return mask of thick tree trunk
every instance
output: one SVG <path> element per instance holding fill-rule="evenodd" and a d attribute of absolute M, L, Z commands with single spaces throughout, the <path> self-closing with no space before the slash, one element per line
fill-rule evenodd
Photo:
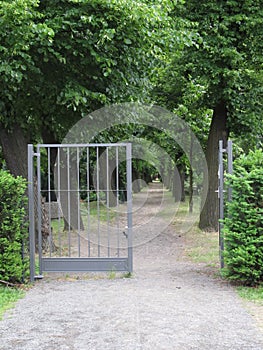
<path fill-rule="evenodd" d="M 116 178 L 117 174 L 116 173 L 116 161 L 113 159 L 111 159 L 110 151 L 107 157 L 107 152 L 106 148 L 100 146 L 99 151 L 99 188 L 103 190 L 105 195 L 106 200 L 106 204 L 110 207 L 114 207 L 117 206 Z"/>
<path fill-rule="evenodd" d="M 70 216 L 67 222 L 65 211 L 68 213 L 68 205 L 65 209 L 65 203 L 67 203 L 68 198 L 67 193 L 62 193 L 63 204 L 62 209 L 64 217 L 64 229 L 66 232 L 69 228 L 68 221 L 72 222 L 71 223 L 71 229 L 77 229 L 84 230 L 84 226 L 82 218 L 80 211 L 78 214 L 78 195 L 76 191 L 70 193 Z M 50 163 L 51 189 L 54 190 L 55 181 L 54 176 L 55 166 L 57 158 L 58 149 L 55 147 L 50 147 Z M 56 138 L 53 132 L 47 127 L 43 127 L 41 132 L 42 136 L 43 142 L 47 144 L 59 144 L 59 142 Z M 70 181 L 71 187 L 72 185 L 75 191 L 77 189 L 73 186 L 76 186 L 76 179 L 78 175 L 77 172 L 77 167 L 76 160 L 71 159 L 70 164 L 71 162 L 72 169 L 70 169 L 71 180 Z M 65 184 L 66 177 L 66 173 L 61 181 L 63 185 L 63 190 L 66 191 L 67 189 L 67 181 Z M 56 195 L 54 191 L 52 191 L 51 201 L 57 201 Z M 64 159 L 64 163 L 67 164 L 66 159 Z M 63 154 L 62 156 L 62 162 L 63 160 Z M 72 165 L 73 162 L 75 162 L 73 166 Z"/>
<path fill-rule="evenodd" d="M 9 131 L 0 124 L 0 141 L 4 158 L 6 162 L 7 167 L 11 174 L 15 176 L 21 176 L 27 180 L 28 175 L 27 162 L 27 144 L 29 143 L 29 139 L 25 135 L 25 134 L 19 125 L 15 125 L 12 131 Z M 42 243 L 44 248 L 47 244 L 49 233 L 49 223 L 48 218 L 45 207 L 43 204 L 42 209 L 42 233 L 43 241 Z M 37 223 L 37 182 L 35 177 L 34 186 L 35 190 L 34 192 L 35 196 L 34 200 L 35 204 L 35 219 Z M 38 248 L 38 243 L 36 239 L 36 244 Z M 39 237 L 38 236 L 36 231 L 36 238 Z"/>
<path fill-rule="evenodd" d="M 25 136 L 19 125 L 15 125 L 11 133 L 0 123 L 0 140 L 2 148 L 3 155 L 6 162 L 7 167 L 13 176 L 21 176 L 27 180 L 27 145 L 29 140 Z"/>
<path fill-rule="evenodd" d="M 60 148 L 60 163 L 56 162 L 54 166 L 53 172 L 54 176 L 54 181 L 56 192 L 57 197 L 59 197 L 64 220 L 64 230 L 84 230 L 84 226 L 81 214 L 79 186 L 78 181 L 78 167 L 77 163 L 76 152 L 62 148 Z M 58 179 L 58 173 L 60 176 Z"/>
<path fill-rule="evenodd" d="M 166 162 L 166 170 L 164 180 L 164 186 L 168 189 L 172 188 L 171 187 L 172 177 L 172 165 L 169 161 L 168 165 Z"/>
<path fill-rule="evenodd" d="M 218 148 L 219 140 L 223 140 L 224 146 L 225 147 L 228 136 L 227 123 L 227 110 L 224 101 L 222 101 L 215 107 L 209 133 L 206 152 L 206 157 L 208 168 L 209 180 L 208 193 L 206 199 L 202 199 L 205 201 L 200 217 L 199 227 L 204 230 L 218 230 L 218 221 L 219 217 L 218 206 L 218 194 L 215 192 L 218 188 Z"/>

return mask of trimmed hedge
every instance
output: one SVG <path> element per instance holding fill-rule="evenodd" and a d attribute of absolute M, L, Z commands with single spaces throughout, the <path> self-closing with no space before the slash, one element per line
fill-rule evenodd
<path fill-rule="evenodd" d="M 27 200 L 25 194 L 27 185 L 26 181 L 21 177 L 14 178 L 9 172 L 0 170 L 0 279 L 14 283 L 21 282 L 24 276 L 24 272 L 27 267 L 28 262 L 25 261 L 22 256 L 23 244 L 22 242 L 26 239 L 27 234 L 26 215 L 25 205 Z"/>
<path fill-rule="evenodd" d="M 225 251 L 225 261 L 227 266 L 224 272 L 225 276 L 232 280 L 239 281 L 247 285 L 256 285 L 263 282 L 263 153 L 261 149 L 254 152 L 250 152 L 247 156 L 243 156 L 234 162 L 234 175 L 229 176 L 229 184 L 233 190 L 233 201 L 227 204 L 227 217 L 224 221 Z"/>

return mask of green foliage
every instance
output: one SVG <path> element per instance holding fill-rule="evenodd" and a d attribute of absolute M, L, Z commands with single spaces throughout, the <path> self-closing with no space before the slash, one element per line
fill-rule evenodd
<path fill-rule="evenodd" d="M 39 23 L 41 15 L 37 12 L 38 0 L 19 0 L 7 1 L 0 2 L 0 82 L 1 86 L 0 97 L 0 121 L 5 126 L 15 121 L 13 115 L 21 113 L 22 117 L 19 118 L 20 124 L 26 125 L 27 120 L 23 120 L 25 107 L 30 102 L 30 91 L 32 87 L 32 81 L 35 80 L 35 88 L 38 87 L 37 81 L 39 80 L 39 70 L 31 53 L 32 48 L 37 44 L 45 47 L 51 44 L 53 33 L 44 23 Z"/>
<path fill-rule="evenodd" d="M 6 171 L 0 170 L 0 279 L 14 283 L 21 282 L 26 267 L 26 263 L 22 257 L 22 242 L 25 240 L 27 229 L 25 222 L 25 210 L 24 206 L 26 202 L 25 192 L 26 188 L 26 181 L 20 177 L 15 178 Z"/>
<path fill-rule="evenodd" d="M 44 126 L 54 132 L 58 140 L 62 139 L 68 130 L 82 117 L 106 104 L 146 99 L 151 85 L 149 77 L 153 72 L 161 51 L 162 41 L 161 32 L 165 26 L 167 18 L 165 6 L 161 6 L 155 1 L 144 2 L 131 0 L 55 0 L 39 1 L 35 0 L 1 1 L 0 18 L 0 80 L 1 89 L 0 96 L 0 122 L 9 129 L 16 122 L 36 138 L 40 136 Z"/>
<path fill-rule="evenodd" d="M 3 313 L 8 309 L 12 307 L 17 300 L 23 297 L 25 293 L 22 290 L 14 288 L 4 287 L 0 286 L 0 320 L 1 320 Z"/>
<path fill-rule="evenodd" d="M 229 184 L 233 190 L 233 201 L 227 204 L 227 208 L 228 214 L 224 221 L 225 249 L 225 260 L 227 267 L 224 273 L 229 279 L 240 281 L 248 285 L 254 285 L 263 281 L 263 154 L 262 149 L 254 152 L 251 151 L 247 156 L 244 155 L 235 161 L 234 166 L 235 171 L 234 175 L 229 176 Z"/>
<path fill-rule="evenodd" d="M 263 62 L 262 58 L 263 40 L 262 32 L 263 18 L 263 6 L 262 1 L 223 1 L 191 0 L 185 2 L 174 15 L 175 19 L 182 18 L 191 23 L 192 43 L 185 44 L 182 50 L 170 54 L 172 58 L 163 75 L 159 89 L 160 97 L 168 108 L 177 108 L 183 106 L 188 116 L 192 114 L 192 119 L 202 120 L 209 109 L 213 109 L 222 101 L 226 105 L 228 113 L 228 129 L 239 135 L 244 132 L 252 141 L 262 130 L 262 96 Z"/>

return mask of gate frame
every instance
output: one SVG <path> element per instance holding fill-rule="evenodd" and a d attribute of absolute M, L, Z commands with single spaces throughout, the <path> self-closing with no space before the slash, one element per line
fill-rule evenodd
<path fill-rule="evenodd" d="M 218 161 L 218 190 L 215 192 L 218 192 L 219 206 L 219 247 L 220 267 L 224 269 L 224 237 L 223 230 L 224 224 L 223 224 L 225 204 L 225 199 L 224 193 L 226 192 L 224 189 L 224 176 L 225 172 L 224 165 L 224 154 L 227 153 L 227 165 L 226 174 L 233 174 L 233 147 L 232 140 L 227 140 L 227 146 L 224 150 L 223 145 L 223 140 L 219 140 Z M 227 200 L 228 202 L 232 201 L 232 188 L 228 185 L 227 192 Z"/>
<path fill-rule="evenodd" d="M 133 271 L 132 222 L 132 143 L 103 143 L 99 144 L 93 143 L 88 144 L 37 144 L 37 152 L 34 152 L 34 146 L 28 143 L 28 211 L 29 223 L 30 277 L 31 283 L 36 279 L 43 278 L 42 272 L 91 272 L 114 271 L 126 271 L 130 273 Z M 128 257 L 56 257 L 42 258 L 42 248 L 39 253 L 39 275 L 36 275 L 35 258 L 36 254 L 35 247 L 35 231 L 36 227 L 35 218 L 34 181 L 34 158 L 37 158 L 37 165 L 40 170 L 40 148 L 51 147 L 63 148 L 67 147 L 72 148 L 77 147 L 81 148 L 88 147 L 126 147 L 126 175 L 127 183 L 126 187 L 127 193 L 127 249 Z M 41 191 L 39 178 L 40 174 L 38 173 L 37 195 L 38 199 L 38 217 L 41 217 L 41 200 L 40 195 Z M 38 242 L 42 242 L 41 223 L 38 219 Z"/>

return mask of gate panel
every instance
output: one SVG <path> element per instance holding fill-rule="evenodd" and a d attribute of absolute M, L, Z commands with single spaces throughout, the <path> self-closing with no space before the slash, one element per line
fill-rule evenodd
<path fill-rule="evenodd" d="M 45 271 L 55 272 L 64 271 L 132 271 L 132 211 L 131 144 L 125 143 L 118 144 L 71 144 L 65 145 L 43 144 L 37 146 L 37 152 L 33 153 L 33 146 L 29 145 L 28 151 L 29 167 L 29 196 L 31 267 L 31 280 L 34 273 L 35 241 L 35 227 L 37 227 L 37 243 L 40 275 Z M 37 189 L 34 194 L 33 177 L 33 156 L 37 156 Z M 36 202 L 37 215 L 32 215 L 36 211 L 33 207 Z M 36 225 L 33 217 L 37 216 Z M 37 197 L 36 201 L 33 197 Z"/>

